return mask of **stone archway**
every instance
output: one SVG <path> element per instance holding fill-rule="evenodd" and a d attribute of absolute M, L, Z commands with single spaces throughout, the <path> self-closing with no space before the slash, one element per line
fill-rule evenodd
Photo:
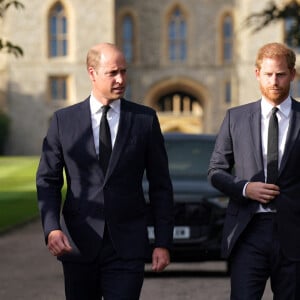
<path fill-rule="evenodd" d="M 153 85 L 149 90 L 145 98 L 146 104 L 157 110 L 161 126 L 163 132 L 171 132 L 196 133 L 203 133 L 205 130 L 205 109 L 207 101 L 207 91 L 202 85 L 197 82 L 187 78 L 181 77 L 177 77 L 175 78 L 167 79 Z"/>

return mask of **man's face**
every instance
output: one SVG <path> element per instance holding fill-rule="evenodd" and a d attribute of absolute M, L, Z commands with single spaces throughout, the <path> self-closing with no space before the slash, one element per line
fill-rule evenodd
<path fill-rule="evenodd" d="M 270 103 L 274 105 L 278 105 L 282 102 L 288 97 L 290 89 L 290 85 L 293 80 L 295 76 L 295 69 L 291 70 L 288 68 L 287 63 L 285 57 L 277 57 L 275 58 L 264 58 L 261 65 L 261 69 L 256 69 L 256 77 L 259 83 L 260 89 L 262 94 Z"/>
<path fill-rule="evenodd" d="M 119 99 L 123 96 L 125 92 L 126 82 L 126 63 L 124 57 L 121 53 L 114 51 L 106 52 L 102 54 L 100 61 L 100 65 L 97 70 L 91 69 L 89 70 L 90 74 L 93 84 L 93 90 L 94 96 L 104 104 L 111 101 Z"/>

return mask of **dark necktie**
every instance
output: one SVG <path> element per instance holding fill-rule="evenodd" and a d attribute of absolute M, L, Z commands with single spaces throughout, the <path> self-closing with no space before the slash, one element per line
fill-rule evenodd
<path fill-rule="evenodd" d="M 268 134 L 267 156 L 267 183 L 275 183 L 277 179 L 278 175 L 278 120 L 276 114 L 276 113 L 278 111 L 278 107 L 273 107 L 271 117 L 270 115 Z"/>
<path fill-rule="evenodd" d="M 99 159 L 100 165 L 105 175 L 108 166 L 112 150 L 112 146 L 110 130 L 109 125 L 107 119 L 107 113 L 110 108 L 109 104 L 102 107 L 102 115 L 100 123 L 99 145 Z"/>

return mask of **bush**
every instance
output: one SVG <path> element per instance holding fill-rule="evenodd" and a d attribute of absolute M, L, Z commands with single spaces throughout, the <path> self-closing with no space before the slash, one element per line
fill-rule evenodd
<path fill-rule="evenodd" d="M 5 143 L 6 143 L 9 131 L 10 120 L 8 116 L 8 115 L 3 112 L 0 111 L 0 154 L 1 156 L 4 152 Z"/>

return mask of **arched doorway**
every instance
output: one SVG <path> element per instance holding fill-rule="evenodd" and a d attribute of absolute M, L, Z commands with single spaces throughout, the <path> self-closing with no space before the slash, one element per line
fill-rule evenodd
<path fill-rule="evenodd" d="M 153 86 L 146 95 L 146 103 L 156 109 L 160 122 L 161 127 L 163 132 L 204 133 L 204 115 L 206 99 L 205 94 L 206 96 L 205 90 L 199 83 L 185 78 L 177 78 L 176 80 L 172 79 L 161 81 Z"/>

